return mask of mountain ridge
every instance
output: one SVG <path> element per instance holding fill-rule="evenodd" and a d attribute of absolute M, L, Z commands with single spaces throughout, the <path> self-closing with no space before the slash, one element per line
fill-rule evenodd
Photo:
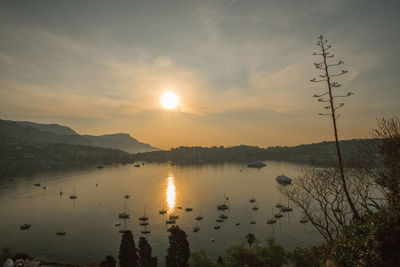
<path fill-rule="evenodd" d="M 78 145 L 83 145 L 96 147 L 118 149 L 130 153 L 137 153 L 154 151 L 158 151 L 162 149 L 154 147 L 149 144 L 143 143 L 132 137 L 127 133 L 123 133 L 107 134 L 98 136 L 88 135 L 81 135 L 69 127 L 57 124 L 44 124 L 26 121 L 0 120 L 0 138 L 8 140 L 20 140 L 38 143 L 60 143 Z"/>

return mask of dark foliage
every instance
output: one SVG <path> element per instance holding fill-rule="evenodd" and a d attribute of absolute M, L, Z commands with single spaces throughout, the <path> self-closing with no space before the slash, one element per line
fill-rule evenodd
<path fill-rule="evenodd" d="M 189 266 L 190 251 L 189 242 L 187 241 L 187 237 L 186 233 L 177 226 L 172 226 L 169 230 L 170 234 L 169 239 L 169 247 L 167 251 L 168 255 L 166 257 L 166 266 L 175 267 L 184 267 Z"/>
<path fill-rule="evenodd" d="M 140 237 L 138 246 L 139 250 L 138 249 L 139 257 L 139 266 L 142 267 L 150 267 L 157 266 L 157 258 L 151 256 L 152 250 L 151 246 L 149 245 L 148 240 L 144 237 Z"/>
<path fill-rule="evenodd" d="M 342 235 L 337 238 L 334 244 L 332 252 L 332 256 L 336 263 L 343 267 L 350 266 L 400 266 L 400 248 L 399 244 L 400 236 L 400 207 L 396 206 L 388 209 L 379 211 L 371 214 L 359 222 L 343 228 Z"/>
<path fill-rule="evenodd" d="M 114 257 L 110 255 L 109 255 L 107 256 L 106 256 L 105 260 L 104 260 L 100 263 L 100 267 L 115 267 L 116 265 L 116 261 Z"/>
<path fill-rule="evenodd" d="M 335 142 L 323 142 L 314 144 L 301 145 L 293 147 L 279 146 L 264 148 L 243 145 L 228 147 L 221 146 L 205 147 L 182 147 L 174 148 L 168 151 L 158 151 L 134 154 L 133 156 L 135 160 L 140 160 L 152 162 L 165 162 L 170 161 L 175 163 L 184 164 L 214 163 L 233 162 L 240 162 L 247 163 L 259 160 L 281 160 L 297 162 L 309 164 L 322 165 L 330 165 L 335 156 Z M 364 140 L 354 140 L 339 141 L 343 154 L 344 162 L 351 162 L 354 151 L 361 149 L 365 144 Z M 368 142 L 371 151 L 377 151 L 376 142 Z"/>
<path fill-rule="evenodd" d="M 326 260 L 323 256 L 324 252 L 323 248 L 320 247 L 302 248 L 299 247 L 293 250 L 290 254 L 290 261 L 292 262 L 293 266 L 294 267 L 301 267 L 305 266 L 312 267 L 318 267 L 323 265 Z"/>
<path fill-rule="evenodd" d="M 133 267 L 138 266 L 138 257 L 136 248 L 132 233 L 132 232 L 128 230 L 123 233 L 119 254 L 119 263 L 121 267 Z"/>

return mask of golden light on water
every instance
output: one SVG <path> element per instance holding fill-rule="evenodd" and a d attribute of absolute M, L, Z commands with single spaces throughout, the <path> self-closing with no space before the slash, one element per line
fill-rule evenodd
<path fill-rule="evenodd" d="M 168 180 L 168 182 L 166 194 L 166 198 L 168 206 L 168 211 L 169 213 L 173 211 L 175 207 L 176 195 L 176 190 L 174 177 L 171 175 L 169 175 Z"/>

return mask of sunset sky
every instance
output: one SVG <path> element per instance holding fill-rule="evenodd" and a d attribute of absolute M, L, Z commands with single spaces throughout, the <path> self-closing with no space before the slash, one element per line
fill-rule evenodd
<path fill-rule="evenodd" d="M 311 95 L 324 91 L 324 84 L 313 84 L 308 81 L 318 74 L 312 63 L 317 59 L 311 55 L 316 49 L 317 37 L 322 33 L 332 43 L 334 54 L 345 62 L 344 67 L 350 73 L 339 80 L 344 84 L 338 92 L 352 91 L 355 95 L 346 99 L 339 123 L 339 135 L 345 139 L 366 137 L 378 117 L 400 116 L 400 77 L 399 73 L 400 49 L 400 1 L 297 0 L 271 1 L 242 0 L 183 1 L 5 1 L 0 1 L 0 118 L 67 125 L 81 134 L 100 134 L 125 132 L 142 141 L 161 148 L 168 148 L 183 145 L 233 145 L 244 144 L 264 146 L 279 145 L 293 145 L 333 139 L 329 118 L 316 115 L 324 109 Z M 174 92 L 179 97 L 179 106 L 168 111 L 160 103 L 160 99 L 166 91 Z"/>

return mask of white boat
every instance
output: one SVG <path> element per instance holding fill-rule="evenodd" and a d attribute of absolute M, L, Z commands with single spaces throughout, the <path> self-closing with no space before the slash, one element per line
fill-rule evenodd
<path fill-rule="evenodd" d="M 276 179 L 277 182 L 282 185 L 288 185 L 292 183 L 292 179 L 282 174 L 282 175 L 277 176 Z"/>

